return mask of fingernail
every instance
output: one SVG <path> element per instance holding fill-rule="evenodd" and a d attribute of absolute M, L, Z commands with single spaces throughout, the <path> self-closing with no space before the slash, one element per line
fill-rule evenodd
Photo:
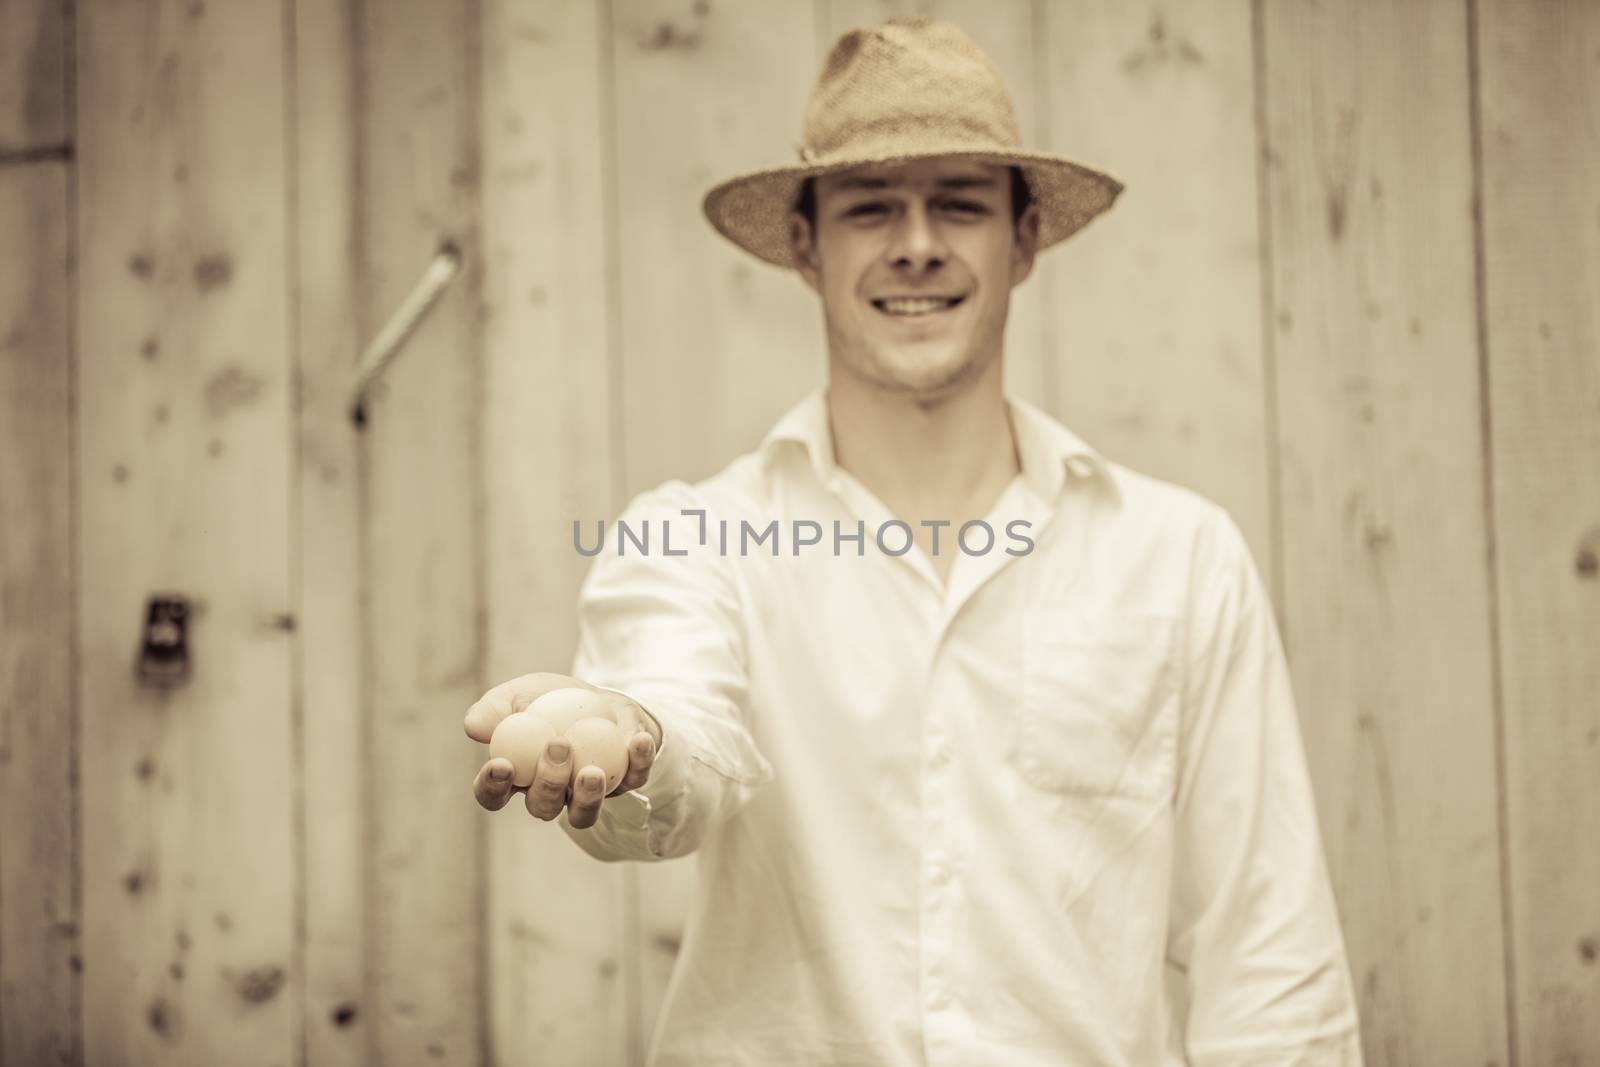
<path fill-rule="evenodd" d="M 503 781 L 511 776 L 504 768 L 497 767 L 491 769 L 489 773 L 491 779 L 497 781 Z"/>
<path fill-rule="evenodd" d="M 564 740 L 558 740 L 551 741 L 547 748 L 547 752 L 556 763 L 561 763 L 565 761 L 570 753 L 570 743 Z"/>
<path fill-rule="evenodd" d="M 599 789 L 604 787 L 605 781 L 604 773 L 584 774 L 584 783 L 587 788 L 594 789 Z"/>

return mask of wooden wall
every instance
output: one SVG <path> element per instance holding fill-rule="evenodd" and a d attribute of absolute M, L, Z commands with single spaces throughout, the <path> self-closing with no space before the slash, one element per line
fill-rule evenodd
<path fill-rule="evenodd" d="M 823 376 L 821 313 L 809 289 L 718 239 L 698 213 L 699 196 L 720 177 L 792 158 L 806 95 L 835 35 L 888 15 L 928 10 L 965 26 L 1005 73 L 1027 140 L 1109 170 L 1129 187 L 1113 211 L 1041 262 L 1012 304 L 1007 380 L 1122 464 L 1199 490 L 1235 515 L 1275 593 L 1358 993 L 1368 1064 L 1600 1065 L 1600 653 L 1600 7 L 1585 0 L 1113 3 L 1078 0 L 462 0 L 458 1 L 10 0 L 0 13 L 0 451 L 0 1064 L 642 1063 L 695 882 L 694 864 L 599 865 L 513 806 L 489 816 L 469 796 L 481 752 L 459 729 L 464 706 L 493 680 L 571 663 L 573 598 L 588 562 L 569 549 L 571 518 L 612 514 L 639 489 L 714 473 Z M 447 240 L 464 250 L 463 271 L 383 378 L 361 432 L 345 411 L 355 356 Z M 194 673 L 176 690 L 139 685 L 132 668 L 147 596 L 189 596 Z"/>

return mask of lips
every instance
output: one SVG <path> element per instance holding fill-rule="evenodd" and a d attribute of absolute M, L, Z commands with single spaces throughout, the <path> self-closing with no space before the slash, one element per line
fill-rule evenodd
<path fill-rule="evenodd" d="M 910 296 L 878 298 L 871 301 L 875 308 L 889 317 L 914 319 L 947 311 L 959 306 L 964 300 L 965 296 Z"/>

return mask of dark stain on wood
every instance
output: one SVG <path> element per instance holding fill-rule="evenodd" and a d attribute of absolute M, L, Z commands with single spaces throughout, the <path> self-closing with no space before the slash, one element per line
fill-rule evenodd
<path fill-rule="evenodd" d="M 178 949 L 182 952 L 186 952 L 191 948 L 192 942 L 186 930 L 178 930 L 175 939 Z"/>
<path fill-rule="evenodd" d="M 128 267 L 133 276 L 147 281 L 153 274 L 154 263 L 151 257 L 144 253 L 136 253 L 129 258 Z"/>
<path fill-rule="evenodd" d="M 1578 942 L 1578 950 L 1580 958 L 1585 965 L 1593 966 L 1600 957 L 1600 938 L 1591 935 L 1583 938 Z"/>
<path fill-rule="evenodd" d="M 1336 241 L 1341 239 L 1344 232 L 1346 220 L 1346 193 L 1342 186 L 1330 190 L 1327 205 L 1328 230 L 1331 240 Z"/>
<path fill-rule="evenodd" d="M 7 351 L 21 349 L 27 340 L 27 333 L 22 328 L 13 328 L 6 333 L 4 341 L 0 343 L 0 347 Z"/>
<path fill-rule="evenodd" d="M 404 1000 L 395 1002 L 395 1011 L 400 1015 L 404 1017 L 415 1017 L 418 1013 L 416 1005 L 412 1002 Z"/>
<path fill-rule="evenodd" d="M 134 769 L 136 777 L 142 782 L 148 782 L 154 777 L 156 769 L 155 760 L 150 756 L 146 755 L 139 760 Z"/>
<path fill-rule="evenodd" d="M 197 20 L 203 17 L 206 9 L 203 0 L 194 0 L 187 6 L 187 14 L 190 19 Z"/>
<path fill-rule="evenodd" d="M 651 31 L 639 37 L 638 44 L 643 51 L 674 51 L 691 52 L 699 48 L 703 40 L 703 34 L 699 29 L 683 30 L 666 20 L 657 23 Z"/>
<path fill-rule="evenodd" d="M 1169 41 L 1164 19 L 1160 13 L 1156 13 L 1146 31 L 1144 43 L 1124 56 L 1121 65 L 1124 72 L 1130 75 L 1138 75 L 1147 68 L 1154 68 L 1167 65 L 1175 59 L 1181 63 L 1193 66 L 1204 66 L 1205 57 L 1192 42 L 1180 36 L 1175 36 Z"/>
<path fill-rule="evenodd" d="M 347 1002 L 336 1006 L 331 1013 L 331 1019 L 336 1027 L 343 1028 L 350 1026 L 355 1022 L 360 1012 L 356 1004 Z"/>
<path fill-rule="evenodd" d="M 233 278 L 233 264 L 230 256 L 218 253 L 201 258 L 195 265 L 194 276 L 197 287 L 203 292 L 208 292 L 219 287 L 227 285 Z"/>
<path fill-rule="evenodd" d="M 612 959 L 604 959 L 598 965 L 598 970 L 601 977 L 608 980 L 614 977 L 619 969 L 616 961 Z"/>
<path fill-rule="evenodd" d="M 236 987 L 241 997 L 251 1003 L 264 1003 L 278 994 L 285 984 L 285 971 L 278 965 L 265 965 L 250 970 L 237 980 Z"/>
<path fill-rule="evenodd" d="M 678 955 L 681 945 L 681 939 L 678 935 L 669 933 L 658 933 L 652 937 L 652 945 L 658 950 L 674 956 Z"/>
<path fill-rule="evenodd" d="M 83 974 L 84 966 L 81 955 L 74 954 L 69 957 L 69 967 L 74 974 Z"/>
<path fill-rule="evenodd" d="M 272 617 L 271 626 L 275 629 L 288 633 L 294 633 L 297 628 L 297 617 L 291 613 L 278 613 Z"/>
<path fill-rule="evenodd" d="M 135 869 L 124 876 L 123 884 L 128 895 L 137 896 L 143 892 L 146 884 L 146 874 L 141 870 Z"/>
<path fill-rule="evenodd" d="M 217 458 L 221 456 L 225 450 L 223 442 L 220 439 L 212 438 L 208 444 L 207 451 L 208 456 L 212 458 Z"/>
<path fill-rule="evenodd" d="M 174 961 L 169 964 L 169 973 L 174 980 L 181 981 L 184 979 L 185 971 L 181 961 Z"/>
<path fill-rule="evenodd" d="M 116 483 L 121 484 L 127 481 L 130 473 L 128 467 L 122 464 L 116 464 L 113 468 L 111 474 L 112 480 Z"/>
<path fill-rule="evenodd" d="M 430 1042 L 427 1046 L 427 1051 L 431 1058 L 444 1058 L 446 1051 L 442 1044 L 435 1042 Z"/>
<path fill-rule="evenodd" d="M 141 356 L 147 360 L 153 361 L 157 356 L 160 349 L 160 345 L 156 336 L 150 335 L 144 339 L 140 346 L 139 351 Z"/>
<path fill-rule="evenodd" d="M 159 1035 L 169 1040 L 175 1040 L 177 1036 L 177 1016 L 174 1008 L 163 997 L 157 997 L 150 1005 L 147 1012 L 147 1020 L 151 1029 Z"/>
<path fill-rule="evenodd" d="M 1276 323 L 1281 332 L 1286 333 L 1292 332 L 1293 320 L 1291 314 L 1287 311 L 1280 311 L 1276 317 Z"/>
<path fill-rule="evenodd" d="M 228 933 L 232 931 L 234 925 L 230 915 L 220 911 L 214 914 L 214 921 L 217 927 L 221 932 Z"/>
<path fill-rule="evenodd" d="M 205 387 L 207 409 L 213 417 L 220 417 L 228 412 L 231 408 L 248 406 L 256 401 L 263 391 L 264 383 L 260 376 L 237 366 L 228 366 L 214 373 Z"/>
<path fill-rule="evenodd" d="M 1581 580 L 1600 580 L 1600 524 L 1588 529 L 1581 539 L 1577 549 L 1575 564 L 1575 572 Z"/>
<path fill-rule="evenodd" d="M 167 404 L 163 403 L 157 405 L 153 410 L 152 414 L 155 423 L 159 425 L 166 424 L 170 418 L 170 410 Z"/>

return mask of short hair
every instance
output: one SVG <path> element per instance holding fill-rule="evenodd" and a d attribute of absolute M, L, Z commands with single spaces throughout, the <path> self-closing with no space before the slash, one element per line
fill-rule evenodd
<path fill-rule="evenodd" d="M 1019 221 L 1023 213 L 1032 202 L 1033 198 L 1021 167 L 1014 165 L 1008 167 L 1011 177 L 1011 189 L 1012 217 L 1013 227 Z M 814 229 L 816 225 L 815 177 L 807 177 L 802 184 L 794 208 L 806 218 L 810 226 Z"/>

